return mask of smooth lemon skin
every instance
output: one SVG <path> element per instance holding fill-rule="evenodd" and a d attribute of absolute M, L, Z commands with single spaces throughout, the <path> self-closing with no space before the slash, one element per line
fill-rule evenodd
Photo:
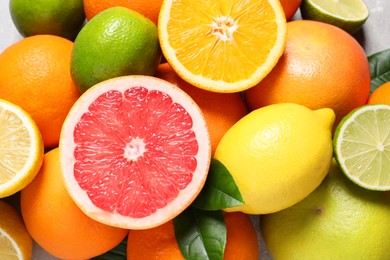
<path fill-rule="evenodd" d="M 250 214 L 263 214 L 275 212 L 291 206 L 304 198 L 320 184 L 330 167 L 332 156 L 332 129 L 335 115 L 332 109 L 326 108 L 313 111 L 301 105 L 285 103 L 263 107 L 253 111 L 239 121 L 228 130 L 221 140 L 216 149 L 215 158 L 221 161 L 231 173 L 242 194 L 245 204 L 242 206 L 226 209 L 226 211 L 240 211 Z"/>

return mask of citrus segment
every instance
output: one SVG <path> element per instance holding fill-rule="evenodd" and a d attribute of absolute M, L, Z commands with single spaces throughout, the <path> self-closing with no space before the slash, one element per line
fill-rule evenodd
<path fill-rule="evenodd" d="M 369 16 L 369 11 L 365 4 L 362 0 L 345 0 L 339 1 L 317 0 L 303 0 L 300 7 L 302 16 L 305 19 L 315 20 L 327 23 L 332 24 L 352 34 L 356 32 L 365 22 Z"/>
<path fill-rule="evenodd" d="M 31 182 L 38 172 L 42 164 L 44 148 L 42 138 L 37 126 L 29 114 L 19 107 L 9 102 L 0 99 L 0 198 L 14 194 L 24 188 L 27 184 Z"/>
<path fill-rule="evenodd" d="M 31 259 L 33 247 L 33 241 L 31 237 L 27 231 L 22 219 L 18 213 L 15 208 L 14 208 L 6 202 L 0 200 L 0 259 L 5 260 L 20 260 Z"/>
<path fill-rule="evenodd" d="M 182 1 L 167 0 L 163 2 L 160 12 L 158 27 L 159 39 L 164 56 L 176 72 L 185 80 L 198 87 L 217 92 L 237 92 L 248 88 L 259 82 L 272 68 L 283 53 L 286 37 L 286 22 L 283 10 L 278 0 L 224 1 L 220 0 L 211 2 L 203 0 L 199 1 L 186 0 Z"/>
<path fill-rule="evenodd" d="M 345 117 L 336 128 L 334 140 L 334 146 L 336 158 L 343 172 L 354 182 L 360 186 L 368 189 L 377 190 L 390 190 L 390 105 L 378 104 L 376 105 L 369 105 L 363 106 L 354 110 Z"/>
<path fill-rule="evenodd" d="M 210 161 L 210 139 L 204 118 L 199 108 L 187 94 L 170 83 L 150 76 L 126 76 L 116 78 L 97 84 L 82 95 L 70 112 L 64 124 L 60 144 L 61 160 L 66 186 L 74 200 L 87 215 L 106 224 L 133 229 L 139 229 L 155 226 L 170 220 L 182 211 L 193 201 L 205 182 Z"/>

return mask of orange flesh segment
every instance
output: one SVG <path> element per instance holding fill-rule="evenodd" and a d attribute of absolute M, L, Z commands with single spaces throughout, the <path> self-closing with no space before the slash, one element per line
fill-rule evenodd
<path fill-rule="evenodd" d="M 174 50 L 175 48 L 177 58 L 185 68 L 194 74 L 203 76 L 217 81 L 220 80 L 231 83 L 250 78 L 266 60 L 271 50 L 277 42 L 278 32 L 278 26 L 273 8 L 268 1 L 254 1 L 248 2 L 233 0 L 220 0 L 211 2 L 204 0 L 186 0 L 182 1 L 173 1 L 171 10 L 176 9 L 184 10 L 180 12 L 171 12 L 171 16 L 167 26 L 168 34 L 176 37 L 167 39 Z"/>
<path fill-rule="evenodd" d="M 115 90 L 108 91 L 95 100 L 89 107 L 89 111 L 83 114 L 74 131 L 74 140 L 77 145 L 74 154 L 76 161 L 74 168 L 74 175 L 81 188 L 86 191 L 93 204 L 106 211 L 136 218 L 141 218 L 152 214 L 177 197 L 178 193 L 190 183 L 197 165 L 195 156 L 198 152 L 198 143 L 194 132 L 192 118 L 180 104 L 176 103 L 166 94 L 156 90 L 150 91 L 143 87 L 131 87 L 123 94 Z"/>

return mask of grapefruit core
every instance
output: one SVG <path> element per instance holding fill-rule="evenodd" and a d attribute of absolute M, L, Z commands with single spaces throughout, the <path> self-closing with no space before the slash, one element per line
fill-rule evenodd
<path fill-rule="evenodd" d="M 75 202 L 85 214 L 96 220 L 109 225 L 130 229 L 144 229 L 154 227 L 171 220 L 189 206 L 199 193 L 205 182 L 210 164 L 211 152 L 210 139 L 206 123 L 201 111 L 194 101 L 183 91 L 169 82 L 150 76 L 123 76 L 101 82 L 86 91 L 72 107 L 63 125 L 59 146 L 62 171 L 66 188 Z"/>

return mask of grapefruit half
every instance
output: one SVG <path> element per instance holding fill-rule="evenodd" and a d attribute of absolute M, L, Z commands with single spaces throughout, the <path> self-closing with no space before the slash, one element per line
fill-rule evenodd
<path fill-rule="evenodd" d="M 72 107 L 63 125 L 59 146 L 61 165 L 66 188 L 75 202 L 85 214 L 96 220 L 109 225 L 130 229 L 144 229 L 157 226 L 171 220 L 189 206 L 199 193 L 205 182 L 210 164 L 211 152 L 210 139 L 206 123 L 201 111 L 194 101 L 183 91 L 169 82 L 150 76 L 135 76 L 118 77 L 101 82 L 86 91 Z"/>

